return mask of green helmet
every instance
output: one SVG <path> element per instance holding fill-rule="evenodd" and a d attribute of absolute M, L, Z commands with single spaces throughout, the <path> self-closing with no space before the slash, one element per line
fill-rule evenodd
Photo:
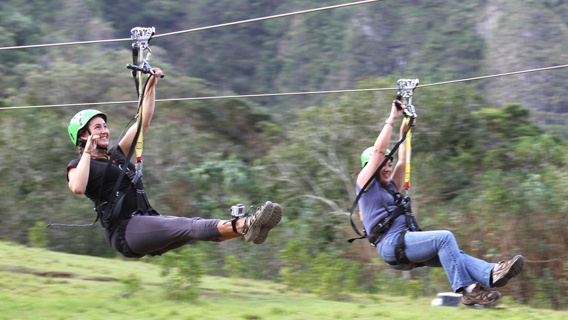
<path fill-rule="evenodd" d="M 365 149 L 361 155 L 361 166 L 363 167 L 367 164 L 371 157 L 373 153 L 374 147 L 370 147 L 366 149 Z M 390 156 L 392 158 L 390 149 L 387 149 L 385 153 L 386 156 Z"/>
<path fill-rule="evenodd" d="M 79 112 L 71 119 L 68 128 L 68 132 L 72 142 L 74 145 L 78 145 L 78 139 L 79 131 L 85 127 L 90 120 L 96 116 L 100 116 L 106 121 L 107 119 L 106 114 L 100 111 L 92 109 L 87 109 Z"/>

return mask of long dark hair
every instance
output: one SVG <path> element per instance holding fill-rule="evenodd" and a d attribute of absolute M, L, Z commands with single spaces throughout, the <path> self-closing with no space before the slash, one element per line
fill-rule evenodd
<path fill-rule="evenodd" d="M 77 134 L 77 149 L 80 157 L 82 155 L 85 150 L 87 140 L 80 138 L 85 132 L 89 132 L 86 125 L 85 127 L 79 130 Z M 104 148 L 104 149 L 97 146 L 96 152 L 95 154 L 91 153 L 91 158 L 94 159 L 107 159 L 109 158 L 108 153 L 108 148 Z"/>
<path fill-rule="evenodd" d="M 358 176 L 361 172 L 363 168 L 360 168 L 360 169 L 353 173 L 352 173 L 351 177 L 355 180 L 356 180 Z"/>
<path fill-rule="evenodd" d="M 86 144 L 86 140 L 79 138 L 89 129 L 85 128 L 88 126 L 86 126 L 82 128 L 77 132 L 77 147 L 79 155 L 80 155 L 84 152 Z"/>

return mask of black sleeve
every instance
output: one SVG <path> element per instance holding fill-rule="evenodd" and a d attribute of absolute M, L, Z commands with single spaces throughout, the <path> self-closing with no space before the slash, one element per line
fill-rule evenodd
<path fill-rule="evenodd" d="M 77 167 L 80 160 L 80 158 L 77 158 L 70 161 L 67 166 L 67 173 L 66 178 L 67 176 L 67 181 L 69 181 L 68 173 L 71 168 L 75 168 Z"/>

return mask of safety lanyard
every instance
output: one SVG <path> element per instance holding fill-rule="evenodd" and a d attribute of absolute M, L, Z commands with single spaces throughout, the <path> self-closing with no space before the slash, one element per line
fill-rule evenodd
<path fill-rule="evenodd" d="M 144 134 L 141 129 L 143 121 L 143 101 L 145 92 L 146 84 L 142 87 L 141 84 L 143 74 L 154 74 L 148 62 L 151 55 L 151 51 L 149 45 L 150 40 L 155 33 L 155 28 L 153 27 L 146 28 L 140 27 L 131 28 L 132 52 L 133 63 L 127 65 L 127 68 L 132 70 L 132 75 L 134 79 L 136 90 L 138 97 L 137 131 L 137 139 L 134 140 L 136 155 L 136 168 L 141 174 L 142 168 L 142 158 L 144 138 Z M 144 57 L 144 52 L 148 51 L 145 60 Z"/>
<path fill-rule="evenodd" d="M 406 153 L 405 176 L 405 188 L 406 196 L 409 197 L 410 195 L 410 188 L 411 166 L 411 149 L 412 129 L 413 123 L 416 117 L 416 111 L 414 105 L 412 104 L 413 92 L 416 87 L 419 83 L 419 79 L 399 79 L 397 83 L 398 91 L 397 99 L 406 106 L 405 113 L 405 119 L 409 128 L 406 139 Z"/>

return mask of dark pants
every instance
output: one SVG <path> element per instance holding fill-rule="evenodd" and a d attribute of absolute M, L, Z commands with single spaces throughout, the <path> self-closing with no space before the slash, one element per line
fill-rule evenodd
<path fill-rule="evenodd" d="M 182 246 L 193 240 L 214 241 L 218 239 L 221 235 L 217 228 L 220 219 L 210 219 L 192 218 L 158 215 L 134 215 L 129 221 L 126 227 L 125 236 L 126 242 L 131 252 L 141 256 L 148 254 L 155 255 L 159 255 Z M 113 237 L 117 236 L 115 231 Z"/>

